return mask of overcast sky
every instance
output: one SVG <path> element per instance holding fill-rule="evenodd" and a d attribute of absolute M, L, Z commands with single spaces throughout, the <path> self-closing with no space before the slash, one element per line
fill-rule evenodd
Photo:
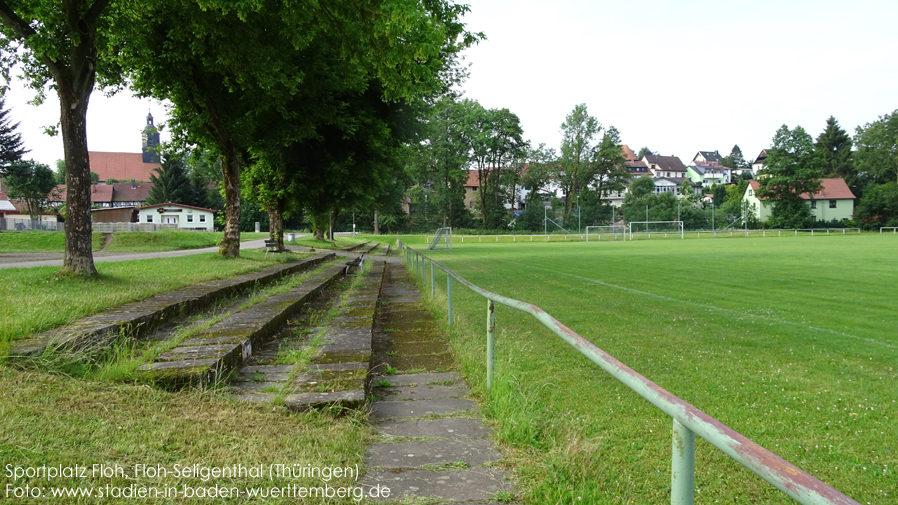
<path fill-rule="evenodd" d="M 472 63 L 470 80 L 464 85 L 465 97 L 475 99 L 488 108 L 507 108 L 521 118 L 526 139 L 558 148 L 561 137 L 559 127 L 573 107 L 582 102 L 603 125 L 617 127 L 624 142 L 636 151 L 644 145 L 664 155 L 677 155 L 687 164 L 699 150 L 718 150 L 725 156 L 736 143 L 750 161 L 767 146 L 779 125 L 802 126 L 816 139 L 831 114 L 852 136 L 856 128 L 898 108 L 898 37 L 893 26 L 898 16 L 898 1 L 730 1 L 638 0 L 622 1 L 468 0 L 472 11 L 464 18 L 470 30 L 484 32 L 489 39 L 466 53 L 467 62 Z M 88 113 L 88 147 L 94 151 L 140 152 L 140 133 L 149 109 L 159 123 L 165 119 L 164 107 L 155 101 L 134 99 L 127 93 L 109 99 L 98 91 L 93 94 Z M 6 100 L 34 159 L 52 165 L 63 156 L 61 139 L 46 137 L 40 128 L 59 122 L 58 103 L 51 93 L 46 104 L 38 107 L 25 104 L 34 94 L 18 85 L 8 92 Z"/>

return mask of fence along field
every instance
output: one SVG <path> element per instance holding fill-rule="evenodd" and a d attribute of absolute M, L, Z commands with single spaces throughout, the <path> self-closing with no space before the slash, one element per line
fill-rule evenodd
<path fill-rule="evenodd" d="M 538 305 L 625 364 L 763 446 L 862 503 L 894 503 L 898 494 L 896 434 L 898 361 L 898 318 L 893 308 L 898 282 L 898 269 L 891 260 L 897 245 L 889 235 L 803 237 L 781 240 L 672 241 L 613 243 L 453 244 L 453 251 L 430 251 L 428 255 L 486 289 Z M 500 306 L 497 315 L 496 371 L 500 387 L 485 408 L 500 421 L 499 434 L 519 455 L 520 471 L 533 480 L 531 494 L 539 503 L 546 500 L 654 503 L 669 500 L 670 420 L 527 318 Z M 784 502 L 783 495 L 699 440 L 696 452 L 696 501 L 701 502 Z M 470 323 L 457 347 L 467 370 L 476 380 L 483 370 L 483 299 L 455 288 L 455 313 Z"/>

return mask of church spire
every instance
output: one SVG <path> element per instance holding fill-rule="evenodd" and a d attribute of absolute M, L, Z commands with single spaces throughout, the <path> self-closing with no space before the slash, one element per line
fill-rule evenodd
<path fill-rule="evenodd" d="M 143 163 L 160 163 L 160 156 L 158 152 L 158 149 L 160 141 L 158 131 L 154 125 L 152 113 L 148 112 L 146 126 L 142 132 L 142 143 Z"/>

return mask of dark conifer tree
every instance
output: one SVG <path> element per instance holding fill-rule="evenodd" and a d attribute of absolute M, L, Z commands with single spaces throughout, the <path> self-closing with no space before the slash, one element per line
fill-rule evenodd
<path fill-rule="evenodd" d="M 169 156 L 164 156 L 162 166 L 154 171 L 155 173 L 150 175 L 150 181 L 153 185 L 149 193 L 146 204 L 150 205 L 170 202 L 188 205 L 195 205 L 196 197 L 187 173 L 186 164 L 183 159 Z"/>
<path fill-rule="evenodd" d="M 10 110 L 5 108 L 5 101 L 0 98 L 0 176 L 8 175 L 15 171 L 15 167 L 21 165 L 18 163 L 22 158 L 29 150 L 25 149 L 21 138 L 21 134 L 17 131 L 19 123 L 12 124 L 9 114 Z"/>
<path fill-rule="evenodd" d="M 852 140 L 845 130 L 840 127 L 837 120 L 831 115 L 826 122 L 826 129 L 816 138 L 815 149 L 821 156 L 824 162 L 824 177 L 843 177 L 849 185 L 853 184 L 855 172 L 851 162 Z"/>

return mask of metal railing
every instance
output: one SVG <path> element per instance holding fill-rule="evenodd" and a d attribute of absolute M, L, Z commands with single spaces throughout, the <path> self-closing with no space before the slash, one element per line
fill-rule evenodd
<path fill-rule="evenodd" d="M 420 276 L 425 288 L 427 283 L 426 264 L 430 263 L 430 277 L 431 297 L 436 293 L 435 269 L 441 269 L 447 276 L 448 323 L 451 327 L 453 317 L 452 288 L 454 279 L 475 293 L 487 299 L 487 390 L 492 388 L 495 365 L 495 303 L 530 314 L 542 324 L 612 376 L 672 418 L 671 503 L 677 505 L 692 504 L 694 489 L 694 454 L 696 434 L 798 502 L 807 505 L 859 504 L 850 498 L 742 435 L 644 377 L 582 337 L 537 306 L 490 292 L 473 284 L 449 269 L 405 245 L 400 239 L 399 245 L 406 263 Z"/>
<path fill-rule="evenodd" d="M 645 235 L 668 238 L 737 237 L 769 237 L 796 236 L 800 234 L 818 235 L 843 234 L 861 234 L 861 228 L 810 228 L 806 229 L 754 229 L 744 230 L 740 229 L 723 231 L 702 230 L 684 231 L 683 235 L 678 231 L 638 232 L 633 234 L 636 239 Z M 537 234 L 506 234 L 484 235 L 465 235 L 455 234 L 452 239 L 463 243 L 467 242 L 490 243 L 509 242 L 508 237 L 513 242 L 521 241 L 530 242 L 584 241 L 587 234 L 573 234 L 551 233 L 547 235 Z M 430 242 L 432 235 L 424 235 L 425 241 Z"/>

